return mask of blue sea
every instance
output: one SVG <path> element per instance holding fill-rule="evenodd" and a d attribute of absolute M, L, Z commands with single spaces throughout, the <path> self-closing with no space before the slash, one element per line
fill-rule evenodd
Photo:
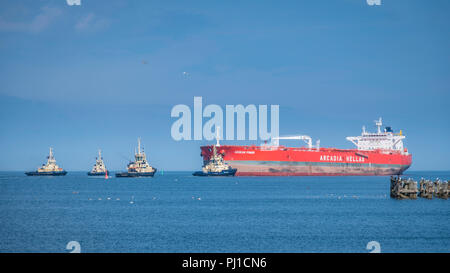
<path fill-rule="evenodd" d="M 18 172 L 0 172 L 0 252 L 71 252 L 65 248 L 70 241 L 78 241 L 83 252 L 370 252 L 366 247 L 369 241 L 379 242 L 381 252 L 450 252 L 450 200 L 431 199 L 395 200 L 389 197 L 389 177 L 193 177 L 189 172 L 171 172 L 157 173 L 154 178 L 112 178 L 108 179 L 88 177 L 85 172 L 70 172 L 64 177 L 28 177 Z M 408 172 L 408 176 L 415 179 L 426 178 L 450 179 L 450 172 Z"/>

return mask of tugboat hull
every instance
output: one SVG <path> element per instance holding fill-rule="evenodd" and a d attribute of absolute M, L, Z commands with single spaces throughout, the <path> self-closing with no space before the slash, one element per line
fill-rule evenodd
<path fill-rule="evenodd" d="M 92 172 L 88 172 L 87 175 L 90 176 L 105 176 L 106 174 L 106 172 L 94 172 L 96 173 Z"/>
<path fill-rule="evenodd" d="M 26 172 L 24 173 L 28 176 L 65 176 L 67 173 L 67 171 L 60 171 L 44 172 L 40 172 L 34 171 L 36 172 Z"/>
<path fill-rule="evenodd" d="M 156 168 L 155 171 L 151 172 L 127 172 L 117 173 L 114 175 L 118 178 L 136 177 L 153 177 L 156 172 Z"/>
<path fill-rule="evenodd" d="M 227 170 L 224 170 L 220 172 L 206 172 L 206 173 L 202 171 L 198 171 L 193 173 L 194 176 L 234 176 L 237 170 L 238 169 L 231 169 Z"/>

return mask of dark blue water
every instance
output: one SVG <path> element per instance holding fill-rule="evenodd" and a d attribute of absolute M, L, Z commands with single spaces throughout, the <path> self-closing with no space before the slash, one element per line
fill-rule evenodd
<path fill-rule="evenodd" d="M 2 172 L 0 178 L 0 252 L 69 252 L 66 248 L 68 241 L 79 241 L 82 252 L 368 252 L 365 247 L 369 241 L 379 241 L 382 252 L 450 252 L 450 200 L 394 200 L 389 198 L 389 177 L 215 177 L 194 177 L 189 173 L 163 173 L 152 178 L 122 179 L 89 178 L 83 173 L 70 173 L 64 177 L 27 177 L 21 173 L 10 173 Z M 424 177 L 450 179 L 450 172 L 422 173 L 409 173 L 414 178 Z"/>

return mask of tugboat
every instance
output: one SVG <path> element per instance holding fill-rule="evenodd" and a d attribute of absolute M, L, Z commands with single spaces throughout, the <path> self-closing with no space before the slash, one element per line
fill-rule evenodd
<path fill-rule="evenodd" d="M 49 155 L 47 158 L 47 163 L 42 165 L 37 171 L 30 172 L 26 172 L 24 173 L 28 176 L 63 176 L 67 174 L 67 171 L 66 171 L 59 167 L 56 163 L 56 161 L 53 155 L 53 151 L 51 147 L 50 148 Z"/>
<path fill-rule="evenodd" d="M 223 159 L 223 155 L 217 152 L 217 147 L 220 147 L 219 138 L 219 134 L 217 131 L 216 141 L 217 139 L 217 144 L 212 146 L 212 154 L 209 160 L 205 161 L 203 166 L 202 171 L 198 171 L 193 173 L 194 176 L 234 176 L 237 170 L 237 169 L 233 168 L 226 163 L 225 163 Z"/>
<path fill-rule="evenodd" d="M 99 153 L 97 159 L 96 157 L 96 162 L 94 166 L 93 167 L 92 171 L 88 172 L 87 174 L 90 176 L 103 176 L 107 175 L 107 170 L 103 161 L 103 159 L 101 155 L 101 150 L 99 150 L 98 153 Z"/>
<path fill-rule="evenodd" d="M 146 156 L 144 152 L 141 148 L 140 138 L 138 138 L 138 150 L 137 154 L 135 151 L 135 160 L 134 162 L 130 162 L 127 166 L 127 172 L 117 173 L 114 175 L 119 178 L 122 177 L 153 177 L 157 170 L 157 169 L 149 165 L 146 159 Z"/>

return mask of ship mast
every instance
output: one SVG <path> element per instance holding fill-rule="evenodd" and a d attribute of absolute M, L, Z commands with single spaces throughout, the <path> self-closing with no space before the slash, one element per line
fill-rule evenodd
<path fill-rule="evenodd" d="M 101 154 L 101 149 L 99 149 L 98 152 L 98 159 L 101 160 L 102 159 Z"/>
<path fill-rule="evenodd" d="M 378 121 L 376 119 L 375 123 L 377 127 L 377 133 L 380 134 L 381 134 L 382 118 L 380 117 Z"/>
<path fill-rule="evenodd" d="M 53 154 L 53 149 L 51 146 L 49 149 L 49 153 L 48 160 L 47 164 L 52 163 L 56 162 L 55 161 Z"/>

